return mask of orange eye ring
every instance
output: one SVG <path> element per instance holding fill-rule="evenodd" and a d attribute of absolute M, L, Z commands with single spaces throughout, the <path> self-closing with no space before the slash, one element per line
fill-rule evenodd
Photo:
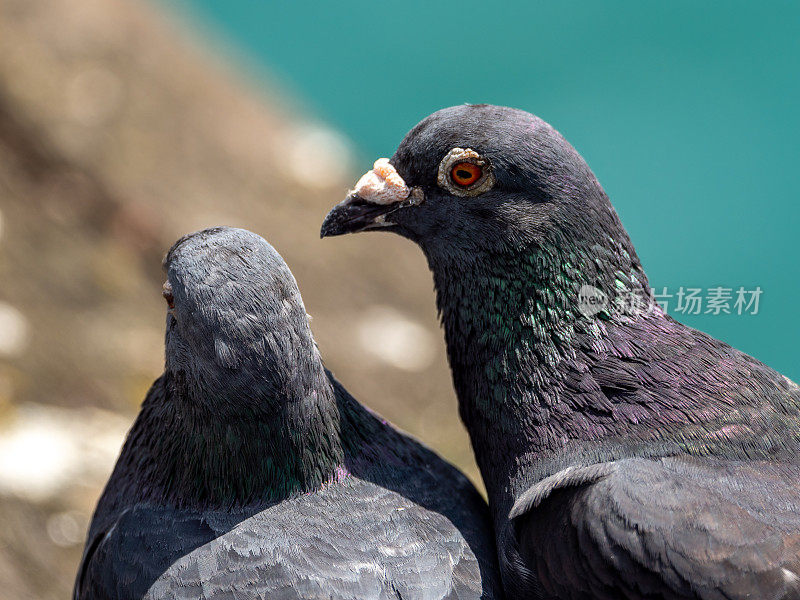
<path fill-rule="evenodd" d="M 457 185 L 463 187 L 467 187 L 475 183 L 480 180 L 483 174 L 483 169 L 479 165 L 469 162 L 459 162 L 452 167 L 450 175 L 453 182 Z"/>

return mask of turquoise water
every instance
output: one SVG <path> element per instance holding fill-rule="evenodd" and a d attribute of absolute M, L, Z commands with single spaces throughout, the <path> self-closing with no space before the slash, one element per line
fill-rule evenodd
<path fill-rule="evenodd" d="M 800 227 L 800 140 L 800 3 L 784 2 L 521 2 L 419 2 L 273 3 L 262 0 L 180 0 L 178 5 L 191 12 L 303 100 L 306 107 L 353 138 L 365 167 L 377 156 L 389 156 L 409 127 L 436 108 L 464 102 L 486 102 L 515 106 L 538 114 L 559 129 L 585 156 L 621 213 L 655 288 L 727 288 L 763 289 L 758 315 L 674 315 L 681 320 L 719 337 L 800 381 L 798 351 L 800 291 L 797 238 Z"/>

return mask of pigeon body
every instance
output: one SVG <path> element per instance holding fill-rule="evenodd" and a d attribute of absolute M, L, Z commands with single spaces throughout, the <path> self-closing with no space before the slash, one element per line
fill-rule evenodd
<path fill-rule="evenodd" d="M 499 583 L 488 508 L 467 479 L 449 464 L 360 405 L 322 366 L 295 281 L 279 255 L 260 237 L 239 229 L 217 228 L 188 235 L 173 246 L 165 261 L 169 278 L 163 291 L 168 303 L 165 373 L 151 387 L 96 509 L 75 586 L 74 598 L 271 598 L 336 599 L 431 598 L 499 598 Z"/>
<path fill-rule="evenodd" d="M 725 344 L 673 320 L 656 305 L 650 310 L 618 310 L 614 301 L 583 311 L 579 295 L 590 285 L 599 298 L 652 300 L 647 278 L 631 242 L 601 186 L 579 154 L 548 124 L 524 111 L 485 105 L 465 105 L 439 111 L 422 121 L 407 135 L 388 164 L 394 189 L 406 189 L 390 203 L 382 189 L 381 204 L 371 200 L 372 188 L 359 186 L 326 217 L 322 236 L 372 229 L 396 232 L 420 244 L 432 271 L 460 413 L 468 429 L 489 496 L 505 590 L 512 598 L 686 599 L 800 598 L 800 388 L 783 375 Z"/>

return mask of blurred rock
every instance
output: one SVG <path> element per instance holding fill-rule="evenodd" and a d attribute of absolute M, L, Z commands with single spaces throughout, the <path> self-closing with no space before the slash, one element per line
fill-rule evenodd
<path fill-rule="evenodd" d="M 34 504 L 10 496 L 0 503 L 0 522 L 4 523 L 0 543 L 0 594 L 2 598 L 17 600 L 63 600 L 70 597 L 76 569 L 76 557 L 80 556 L 81 544 L 65 546 L 53 542 L 48 532 L 51 516 L 61 512 L 51 506 Z"/>
<path fill-rule="evenodd" d="M 45 502 L 83 487 L 93 491 L 103 484 L 114 464 L 129 424 L 128 419 L 115 414 L 93 408 L 68 409 L 44 405 L 23 404 L 0 426 L 0 496 L 13 495 L 32 502 Z"/>
<path fill-rule="evenodd" d="M 67 598 L 82 544 L 74 542 L 76 527 L 82 530 L 133 414 L 163 364 L 163 313 L 161 259 L 168 246 L 182 234 L 203 227 L 223 224 L 247 227 L 265 236 L 284 256 L 297 278 L 326 363 L 357 397 L 415 434 L 476 476 L 467 439 L 458 420 L 425 261 L 414 246 L 396 237 L 355 236 L 319 241 L 319 226 L 329 207 L 342 198 L 358 173 L 350 143 L 337 132 L 292 110 L 292 102 L 273 89 L 247 83 L 184 30 L 145 3 L 132 0 L 0 0 L 0 501 L 0 591 L 13 598 Z"/>
<path fill-rule="evenodd" d="M 352 163 L 350 145 L 344 137 L 333 130 L 322 126 L 307 126 L 298 128 L 285 141 L 288 150 L 285 155 L 289 171 L 297 183 L 311 189 L 328 189 L 344 181 L 351 173 Z"/>
<path fill-rule="evenodd" d="M 436 344 L 431 333 L 423 326 L 391 307 L 385 306 L 375 306 L 369 308 L 357 324 L 357 331 L 360 344 L 367 353 L 388 365 L 407 371 L 414 372 L 423 371 L 430 367 L 435 357 Z"/>
<path fill-rule="evenodd" d="M 21 355 L 27 345 L 28 341 L 29 328 L 27 320 L 21 312 L 14 307 L 7 303 L 0 301 L 0 356 L 12 357 Z"/>
<path fill-rule="evenodd" d="M 84 541 L 85 533 L 89 524 L 88 514 L 75 510 L 61 512 L 50 516 L 47 520 L 46 527 L 48 535 L 54 544 L 61 547 L 69 547 L 81 545 Z"/>

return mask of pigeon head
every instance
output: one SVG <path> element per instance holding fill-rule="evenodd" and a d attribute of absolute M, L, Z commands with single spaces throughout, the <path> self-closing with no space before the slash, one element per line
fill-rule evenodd
<path fill-rule="evenodd" d="M 233 399 L 239 397 L 255 400 L 255 396 L 277 400 L 294 393 L 300 393 L 324 379 L 323 367 L 313 340 L 304 306 L 294 278 L 279 254 L 262 238 L 245 230 L 230 228 L 212 228 L 187 235 L 174 244 L 163 261 L 168 276 L 162 292 L 167 303 L 166 370 L 175 374 L 202 397 Z"/>
<path fill-rule="evenodd" d="M 522 110 L 488 105 L 462 105 L 441 110 L 424 119 L 408 133 L 391 159 L 379 159 L 372 170 L 362 177 L 346 199 L 329 213 L 322 227 L 322 237 L 367 230 L 393 231 L 418 243 L 430 257 L 451 255 L 467 258 L 486 252 L 514 252 L 535 244 L 596 243 L 610 236 L 627 247 L 631 244 L 604 192 L 584 160 L 560 134 L 544 121 Z"/>

